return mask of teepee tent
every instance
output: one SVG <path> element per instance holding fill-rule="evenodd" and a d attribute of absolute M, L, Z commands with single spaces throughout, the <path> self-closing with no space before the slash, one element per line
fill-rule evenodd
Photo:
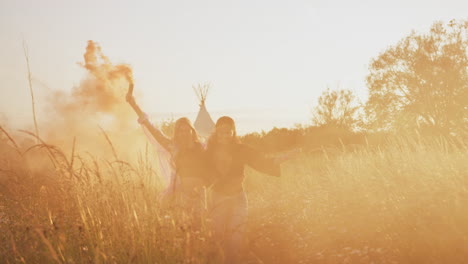
<path fill-rule="evenodd" d="M 206 99 L 210 86 L 209 84 L 198 84 L 198 86 L 192 86 L 197 96 L 200 103 L 199 106 L 199 111 L 195 121 L 194 126 L 201 138 L 207 139 L 210 136 L 214 129 L 215 125 L 206 108 L 205 103 Z"/>

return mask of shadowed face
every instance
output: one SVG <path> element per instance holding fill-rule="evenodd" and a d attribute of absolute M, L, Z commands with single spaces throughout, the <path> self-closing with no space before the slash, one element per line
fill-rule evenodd
<path fill-rule="evenodd" d="M 189 147 L 191 144 L 193 140 L 192 130 L 190 126 L 184 123 L 179 123 L 174 132 L 175 134 L 176 141 L 179 145 L 181 147 Z"/>
<path fill-rule="evenodd" d="M 224 124 L 217 127 L 216 128 L 216 132 L 217 140 L 218 144 L 227 144 L 231 143 L 233 138 L 234 132 L 233 127 L 227 124 Z"/>

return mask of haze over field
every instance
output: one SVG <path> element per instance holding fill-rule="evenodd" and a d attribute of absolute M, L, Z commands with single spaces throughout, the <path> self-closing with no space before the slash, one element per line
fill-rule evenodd
<path fill-rule="evenodd" d="M 111 1 L 45 1 L 3 0 L 0 4 L 0 39 L 2 46 L 0 53 L 0 113 L 17 129 L 31 124 L 31 109 L 22 42 L 27 42 L 37 102 L 39 124 L 48 116 L 43 110 L 47 97 L 53 90 L 70 91 L 86 77 L 86 71 L 76 63 L 82 63 L 87 40 L 94 40 L 102 46 L 106 55 L 115 63 L 128 63 L 134 70 L 136 89 L 144 109 L 156 117 L 185 114 L 194 116 L 198 109 L 198 103 L 190 86 L 202 82 L 211 82 L 213 86 L 207 100 L 207 108 L 216 117 L 227 114 L 237 118 L 241 132 L 268 130 L 274 127 L 291 127 L 296 123 L 310 124 L 312 108 L 325 87 L 351 89 L 364 103 L 367 97 L 365 81 L 370 60 L 414 30 L 426 32 L 434 21 L 466 18 L 467 1 L 363 1 L 350 3 L 346 1 L 240 1 L 229 3 L 214 1 L 172 1 L 168 2 L 148 1 L 119 2 Z"/>
<path fill-rule="evenodd" d="M 468 253 L 468 1 L 342 1 L 205 1 L 118 1 L 0 0 L 0 263 L 164 263 L 197 264 L 382 263 L 386 264 L 441 263 L 466 263 Z"/>

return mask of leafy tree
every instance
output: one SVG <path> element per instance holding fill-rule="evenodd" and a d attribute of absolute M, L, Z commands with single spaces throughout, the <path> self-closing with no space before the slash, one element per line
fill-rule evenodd
<path fill-rule="evenodd" d="M 344 89 L 338 90 L 332 90 L 328 89 L 322 93 L 318 100 L 318 104 L 315 109 L 312 120 L 315 126 L 325 126 L 343 128 L 350 130 L 354 129 L 358 123 L 357 115 L 359 108 L 357 104 L 355 95 L 349 90 Z"/>
<path fill-rule="evenodd" d="M 403 39 L 394 46 L 390 47 L 371 62 L 370 73 L 367 78 L 369 97 L 365 110 L 369 123 L 374 129 L 407 128 L 424 128 L 446 133 L 457 131 L 467 131 L 468 109 L 468 20 L 462 21 L 453 20 L 446 24 L 439 22 L 434 23 L 428 33 L 422 34 L 412 33 Z"/>

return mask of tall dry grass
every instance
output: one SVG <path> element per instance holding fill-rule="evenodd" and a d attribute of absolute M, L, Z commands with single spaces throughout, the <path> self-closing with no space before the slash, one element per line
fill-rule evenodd
<path fill-rule="evenodd" d="M 245 263 L 463 263 L 468 257 L 468 147 L 460 143 L 455 144 L 444 139 L 419 139 L 394 139 L 384 146 L 347 149 L 331 149 L 305 154 L 283 165 L 283 178 L 273 178 L 248 170 L 245 185 L 249 200 L 249 214 L 245 252 Z M 162 208 L 157 197 L 161 187 L 151 161 L 153 157 L 146 151 L 142 151 L 136 163 L 119 160 L 104 160 L 78 153 L 66 153 L 43 142 L 28 150 L 17 149 L 23 155 L 15 154 L 13 144 L 2 145 L 3 153 L 0 166 L 0 262 L 15 263 L 219 263 L 219 251 L 204 223 L 181 214 L 175 208 Z"/>
<path fill-rule="evenodd" d="M 409 140 L 400 139 L 382 148 L 364 148 L 350 152 L 345 151 L 317 157 L 306 156 L 287 165 L 287 177 L 282 178 L 280 183 L 268 183 L 268 189 L 250 192 L 251 220 L 252 227 L 265 226 L 257 249 L 273 263 L 457 263 L 463 263 L 468 258 L 468 163 L 468 152 L 466 146 L 458 146 L 443 139 Z M 266 179 L 259 177 L 250 177 L 253 186 L 266 185 Z"/>

